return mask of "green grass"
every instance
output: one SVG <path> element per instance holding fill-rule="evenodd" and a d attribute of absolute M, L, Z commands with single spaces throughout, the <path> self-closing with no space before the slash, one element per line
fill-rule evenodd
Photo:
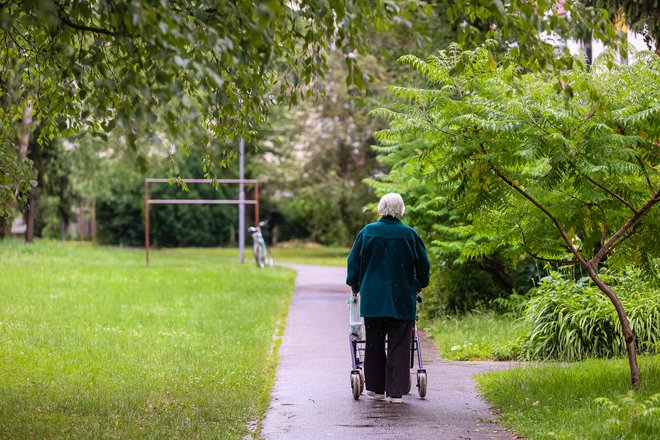
<path fill-rule="evenodd" d="M 351 249 L 340 247 L 320 247 L 316 248 L 298 247 L 285 248 L 275 247 L 271 249 L 275 263 L 290 263 L 345 267 L 348 254 Z M 238 248 L 173 248 L 160 251 L 162 254 L 183 256 L 193 259 L 224 258 L 238 260 L 239 256 L 239 252 Z M 245 250 L 245 261 L 249 264 L 254 264 L 251 244 L 247 244 Z"/>
<path fill-rule="evenodd" d="M 636 392 L 631 391 L 627 359 L 594 359 L 572 364 L 544 364 L 540 366 L 515 368 L 511 370 L 487 373 L 475 376 L 481 393 L 497 410 L 502 424 L 528 439 L 660 439 L 660 356 L 639 357 L 642 383 L 640 390 Z M 597 398 L 605 398 L 612 404 L 610 409 L 597 402 Z M 655 402 L 649 401 L 655 395 Z"/>
<path fill-rule="evenodd" d="M 347 259 L 350 249 L 341 247 L 331 247 L 309 248 L 300 247 L 290 248 L 281 248 L 275 247 L 272 251 L 276 262 L 288 263 L 309 264 L 328 266 L 345 267 Z"/>
<path fill-rule="evenodd" d="M 516 320 L 512 318 L 505 318 L 490 312 L 474 312 L 466 315 L 448 316 L 428 322 L 423 322 L 424 328 L 438 346 L 442 357 L 449 360 L 502 360 L 515 358 L 515 341 L 523 331 L 522 325 Z"/>
<path fill-rule="evenodd" d="M 27 245 L 14 240 L 0 242 L 0 347 L 0 438 L 17 439 L 50 438 L 198 438 L 239 439 L 248 433 L 248 422 L 261 419 L 267 407 L 277 359 L 273 334 L 282 327 L 293 286 L 294 272 L 280 268 L 262 270 L 223 258 L 220 252 L 153 252 L 150 267 L 144 267 L 144 252 L 44 242 Z"/>

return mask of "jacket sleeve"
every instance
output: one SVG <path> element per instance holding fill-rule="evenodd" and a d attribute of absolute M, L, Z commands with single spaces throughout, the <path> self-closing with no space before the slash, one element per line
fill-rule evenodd
<path fill-rule="evenodd" d="M 351 250 L 347 259 L 347 273 L 346 284 L 350 286 L 353 292 L 359 292 L 361 281 L 361 253 L 363 232 L 361 230 L 354 242 Z"/>
<path fill-rule="evenodd" d="M 429 283 L 430 279 L 430 264 L 425 246 L 421 238 L 418 234 L 415 234 L 415 237 L 417 256 L 416 278 L 417 284 L 417 288 L 420 289 L 427 287 Z"/>

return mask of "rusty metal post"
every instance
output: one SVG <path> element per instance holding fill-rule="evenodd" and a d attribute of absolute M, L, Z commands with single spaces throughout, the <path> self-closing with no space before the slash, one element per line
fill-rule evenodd
<path fill-rule="evenodd" d="M 145 248 L 146 266 L 150 265 L 149 264 L 149 200 L 148 183 L 145 179 Z"/>
<path fill-rule="evenodd" d="M 255 182 L 255 226 L 259 225 L 259 217 L 260 219 L 259 210 L 260 210 L 259 205 L 259 186 L 258 182 Z"/>
<path fill-rule="evenodd" d="M 91 214 L 91 219 L 92 225 L 91 223 L 92 244 L 96 246 L 96 238 L 97 240 L 96 233 L 96 198 L 95 196 L 90 200 L 92 201 Z"/>

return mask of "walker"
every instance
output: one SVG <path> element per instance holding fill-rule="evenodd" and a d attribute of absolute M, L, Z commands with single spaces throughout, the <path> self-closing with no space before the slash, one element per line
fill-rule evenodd
<path fill-rule="evenodd" d="M 347 301 L 349 309 L 349 345 L 351 353 L 352 362 L 351 379 L 351 387 L 354 400 L 358 400 L 364 389 L 365 380 L 363 368 L 365 353 L 365 335 L 364 320 L 360 315 L 360 301 L 359 294 L 355 296 L 351 295 Z M 416 354 L 418 366 L 416 374 L 416 385 L 418 390 L 418 394 L 421 399 L 426 398 L 427 384 L 427 373 L 423 366 L 419 337 L 415 321 L 413 327 L 411 340 L 410 363 L 410 368 L 413 369 L 415 361 L 415 352 Z M 408 389 L 407 395 L 410 393 L 412 382 L 409 374 Z M 421 297 L 417 296 L 417 302 L 421 303 Z"/>

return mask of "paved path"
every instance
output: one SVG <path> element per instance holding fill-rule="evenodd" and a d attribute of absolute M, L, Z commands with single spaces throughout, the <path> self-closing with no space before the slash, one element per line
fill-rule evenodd
<path fill-rule="evenodd" d="M 280 351 L 280 361 L 270 406 L 261 431 L 261 438 L 268 440 L 291 439 L 299 440 L 338 439 L 443 439 L 483 440 L 518 438 L 490 422 L 494 417 L 486 403 L 477 396 L 471 376 L 478 372 L 511 367 L 510 363 L 464 362 L 449 362 L 441 360 L 433 344 L 427 341 L 422 343 L 422 351 L 428 375 L 427 399 L 423 400 L 418 398 L 414 384 L 410 395 L 404 396 L 403 404 L 374 401 L 364 395 L 357 401 L 353 399 L 350 386 L 351 361 L 348 340 L 348 312 L 346 301 L 351 291 L 344 283 L 346 269 L 316 266 L 294 265 L 298 275 Z"/>

